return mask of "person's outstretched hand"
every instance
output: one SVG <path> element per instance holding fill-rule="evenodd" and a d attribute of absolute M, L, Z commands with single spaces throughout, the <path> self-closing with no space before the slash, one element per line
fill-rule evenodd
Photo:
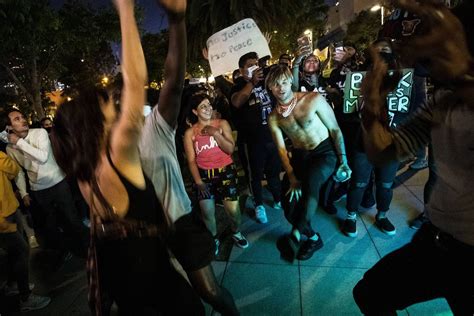
<path fill-rule="evenodd" d="M 187 6 L 187 0 L 157 0 L 158 4 L 163 7 L 169 16 L 175 18 L 181 18 L 185 16 L 185 14 Z"/>
<path fill-rule="evenodd" d="M 428 68 L 432 77 L 436 79 L 444 81 L 461 77 L 468 72 L 472 58 L 467 47 L 464 30 L 460 22 L 448 9 L 445 5 L 438 3 L 432 0 L 396 0 L 395 5 L 419 16 L 422 21 L 424 30 L 423 34 L 415 35 L 401 41 L 398 50 L 403 60 L 411 63 L 417 61 L 422 61 L 424 65 Z"/>

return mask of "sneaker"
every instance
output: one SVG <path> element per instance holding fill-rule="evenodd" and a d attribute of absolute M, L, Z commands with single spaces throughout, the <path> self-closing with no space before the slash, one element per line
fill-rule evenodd
<path fill-rule="evenodd" d="M 5 296 L 10 297 L 10 296 L 14 296 L 19 294 L 19 291 L 17 282 L 15 282 L 10 285 L 6 284 L 4 288 L 5 292 Z M 29 283 L 29 290 L 31 291 L 35 288 L 35 284 L 31 283 Z"/>
<path fill-rule="evenodd" d="M 39 246 L 39 245 L 35 236 L 36 235 L 33 235 L 28 238 L 29 245 L 31 249 L 38 248 Z"/>
<path fill-rule="evenodd" d="M 248 241 L 246 239 L 241 233 L 242 232 L 237 232 L 232 235 L 232 239 L 233 239 L 235 245 L 240 248 L 244 249 L 248 247 L 249 245 Z"/>
<path fill-rule="evenodd" d="M 277 241 L 277 247 L 280 252 L 280 257 L 284 260 L 293 263 L 294 260 L 296 256 L 299 252 L 301 244 L 299 241 L 297 241 L 293 234 L 288 234 L 280 237 Z"/>
<path fill-rule="evenodd" d="M 424 158 L 420 159 L 417 158 L 410 166 L 410 169 L 419 170 L 423 169 L 428 167 L 428 161 L 425 159 Z"/>
<path fill-rule="evenodd" d="M 214 239 L 215 243 L 215 255 L 217 256 L 219 254 L 219 250 L 220 242 L 218 238 L 216 238 Z"/>
<path fill-rule="evenodd" d="M 279 202 L 274 202 L 273 205 L 273 209 L 278 210 L 283 210 L 281 203 L 281 201 Z"/>
<path fill-rule="evenodd" d="M 342 227 L 342 231 L 346 236 L 351 237 L 353 238 L 357 236 L 357 230 L 356 219 L 354 219 L 346 218 L 343 223 Z"/>
<path fill-rule="evenodd" d="M 297 258 L 299 260 L 307 260 L 311 258 L 313 256 L 314 252 L 322 248 L 323 246 L 323 242 L 319 234 L 315 233 L 317 234 L 319 238 L 315 241 L 310 239 L 307 239 L 302 245 L 298 253 Z"/>
<path fill-rule="evenodd" d="M 254 200 L 252 196 L 247 196 L 245 203 L 245 208 L 250 209 L 254 209 L 255 207 L 255 205 Z"/>
<path fill-rule="evenodd" d="M 47 306 L 51 301 L 52 300 L 48 297 L 41 296 L 33 294 L 30 294 L 27 300 L 24 301 L 20 300 L 20 308 L 21 312 L 26 312 L 41 309 Z"/>
<path fill-rule="evenodd" d="M 376 219 L 375 224 L 381 231 L 388 235 L 395 235 L 396 233 L 396 229 L 392 223 L 387 219 L 389 218 L 383 217 L 385 218 Z"/>
<path fill-rule="evenodd" d="M 413 229 L 417 230 L 425 223 L 430 221 L 425 217 L 425 213 L 423 211 L 422 213 L 415 218 L 415 219 L 410 222 L 409 227 Z"/>
<path fill-rule="evenodd" d="M 263 224 L 267 223 L 268 221 L 265 209 L 263 205 L 260 205 L 255 208 L 255 214 L 257 221 Z"/>

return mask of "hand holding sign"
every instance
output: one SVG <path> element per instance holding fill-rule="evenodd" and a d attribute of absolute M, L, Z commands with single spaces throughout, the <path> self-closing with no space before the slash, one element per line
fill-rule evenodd
<path fill-rule="evenodd" d="M 255 52 L 260 56 L 271 56 L 267 40 L 261 32 L 255 22 L 251 19 L 247 18 L 214 34 L 207 40 L 208 58 L 213 76 L 216 77 L 227 72 L 232 72 L 238 65 L 238 61 L 241 56 L 250 52 Z"/>

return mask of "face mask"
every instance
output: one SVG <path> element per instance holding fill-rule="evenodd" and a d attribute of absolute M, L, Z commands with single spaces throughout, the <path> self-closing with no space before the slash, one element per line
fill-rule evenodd
<path fill-rule="evenodd" d="M 45 128 L 44 128 L 48 133 L 49 134 L 51 132 L 52 128 L 51 127 L 47 127 Z"/>

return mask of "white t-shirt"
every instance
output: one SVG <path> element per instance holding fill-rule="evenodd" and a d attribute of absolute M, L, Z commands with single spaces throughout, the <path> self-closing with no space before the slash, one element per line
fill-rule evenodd
<path fill-rule="evenodd" d="M 186 192 L 180 167 L 177 158 L 175 140 L 176 129 L 171 127 L 160 114 L 158 110 L 158 106 L 155 106 L 150 114 L 146 117 L 139 144 L 140 156 L 143 170 L 147 177 L 149 177 L 153 183 L 156 194 L 162 205 L 169 224 L 173 224 L 176 220 L 192 211 L 192 207 L 191 202 Z"/>

